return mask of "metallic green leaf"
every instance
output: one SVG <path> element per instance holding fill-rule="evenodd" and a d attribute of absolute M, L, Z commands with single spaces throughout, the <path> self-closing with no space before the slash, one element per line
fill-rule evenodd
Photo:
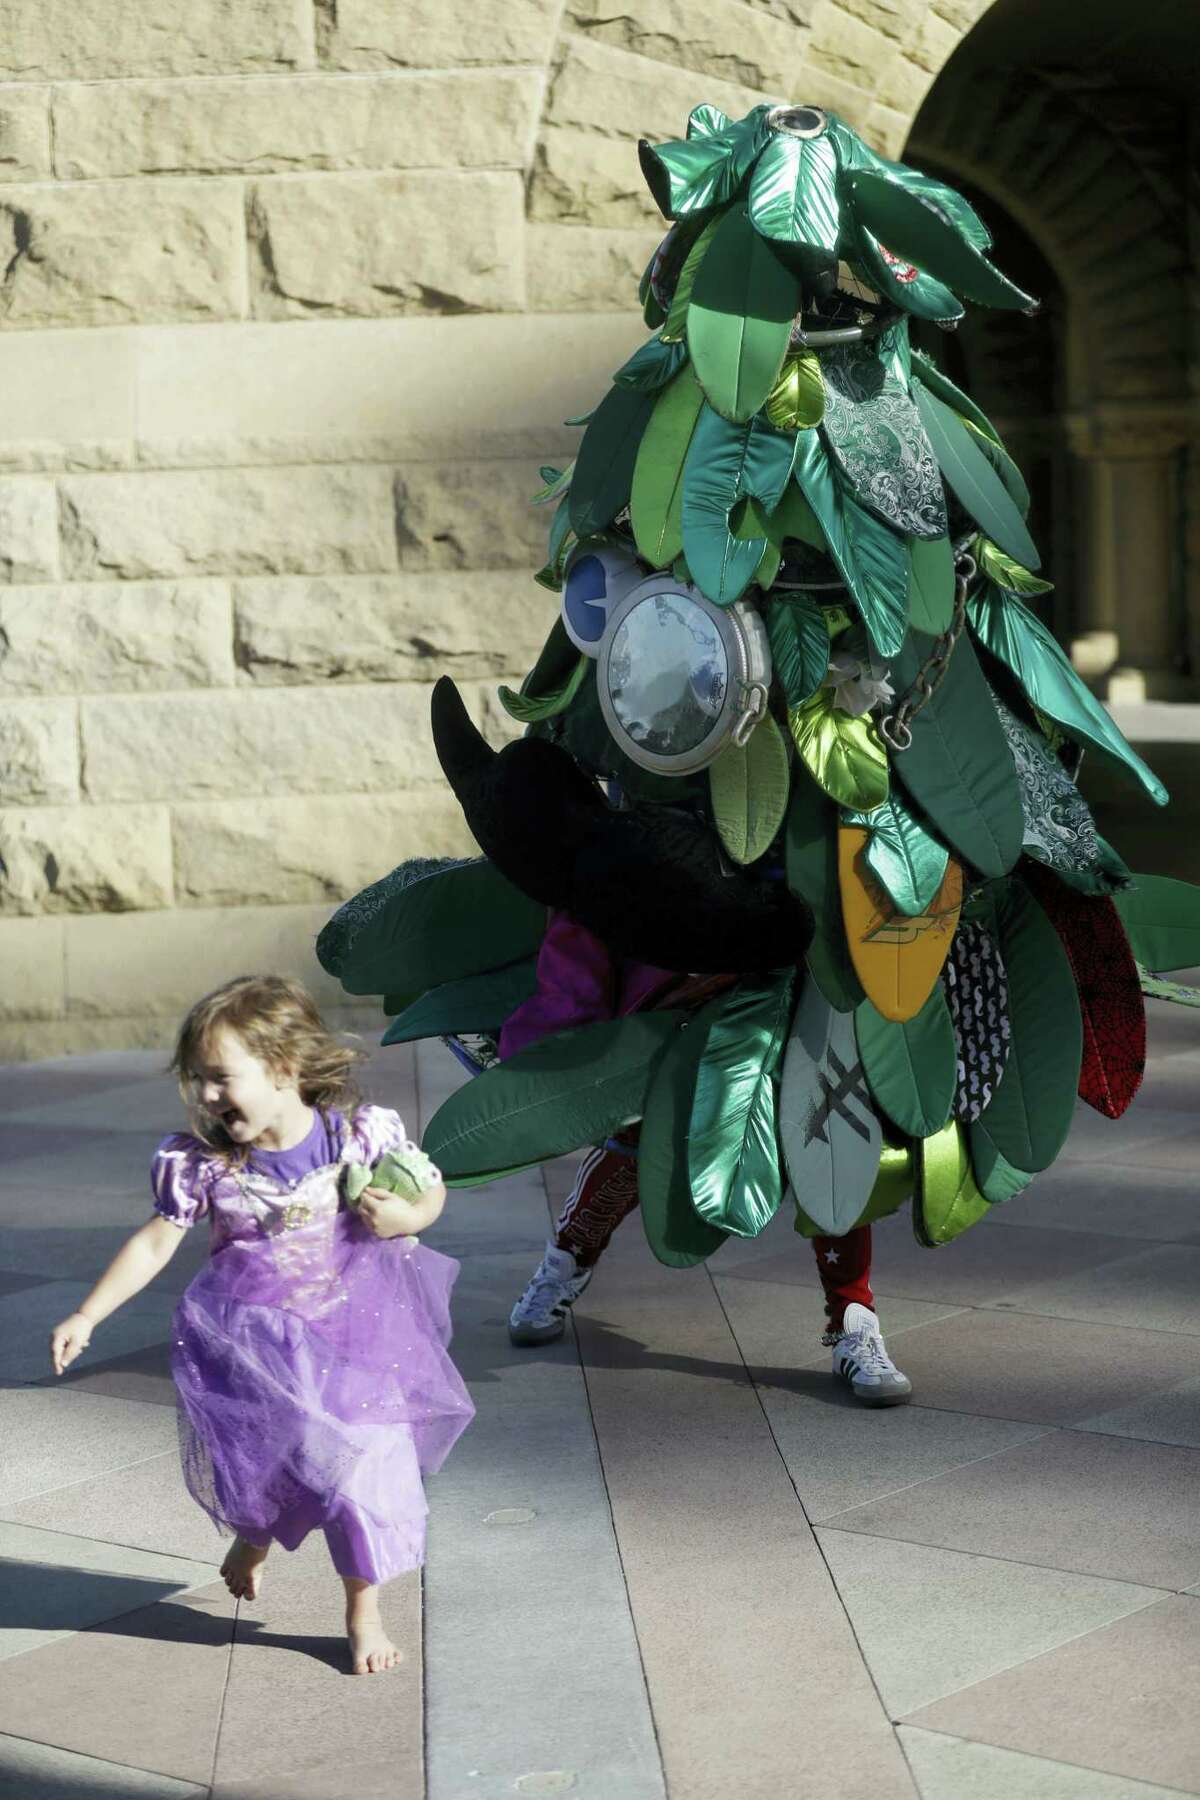
<path fill-rule="evenodd" d="M 683 1021 L 682 1012 L 667 1010 L 585 1025 L 545 1037 L 457 1089 L 438 1109 L 425 1130 L 422 1147 L 447 1176 L 460 1177 L 485 1170 L 543 1160 L 606 1139 L 613 1131 L 641 1117 L 652 1067 Z"/>
<path fill-rule="evenodd" d="M 795 971 L 788 969 L 755 981 L 743 980 L 723 998 L 721 1009 L 710 1024 L 697 1077 L 688 1142 L 688 1165 L 695 1210 L 711 1224 L 741 1236 L 757 1236 L 778 1210 L 783 1186 L 776 1135 L 776 1075 L 791 1012 Z"/>
<path fill-rule="evenodd" d="M 1020 513 L 965 422 L 914 376 L 911 389 L 944 478 L 965 510 L 987 536 L 1025 567 L 1036 569 L 1041 560 Z"/>
<path fill-rule="evenodd" d="M 789 708 L 800 706 L 816 692 L 824 679 L 829 663 L 829 641 L 824 617 L 820 608 L 810 596 L 802 594 L 795 597 L 777 597 L 767 609 L 766 621 L 774 672 L 780 682 Z"/>
<path fill-rule="evenodd" d="M 849 955 L 843 923 L 837 857 L 837 812 L 819 786 L 801 769 L 793 774 L 784 842 L 785 872 L 789 889 L 804 900 L 814 915 L 814 935 L 806 956 L 807 967 L 824 999 L 839 1012 L 850 1012 L 865 997 Z"/>
<path fill-rule="evenodd" d="M 1054 584 L 1036 576 L 1002 551 L 987 537 L 981 534 L 974 539 L 971 548 L 982 574 L 1007 593 L 1025 597 L 1034 596 L 1052 591 Z"/>
<path fill-rule="evenodd" d="M 822 687 L 805 703 L 789 710 L 788 720 L 792 738 L 805 765 L 822 790 L 841 805 L 855 811 L 871 811 L 885 800 L 889 786 L 887 753 L 869 714 L 857 719 L 835 706 L 832 691 Z"/>
<path fill-rule="evenodd" d="M 658 399 L 639 446 L 632 483 L 630 509 L 638 555 L 656 569 L 669 565 L 682 551 L 684 474 L 688 451 L 704 400 L 703 392 L 690 367 L 683 370 Z"/>
<path fill-rule="evenodd" d="M 997 941 L 1007 980 L 1011 1036 L 1005 1069 L 972 1134 L 972 1143 L 991 1144 L 1015 1168 L 1035 1174 L 1050 1165 L 1065 1143 L 1073 1118 L 1082 1057 L 1083 1035 L 1078 991 L 1068 956 L 1052 923 L 1023 884 L 1015 880 L 1008 883 L 1000 900 L 992 899 L 988 931 Z"/>
<path fill-rule="evenodd" d="M 657 336 L 640 347 L 612 377 L 613 383 L 627 388 L 646 391 L 655 391 L 664 387 L 672 380 L 686 360 L 686 349 L 681 343 L 669 343 Z"/>
<path fill-rule="evenodd" d="M 1072 739 L 1086 743 L 1111 764 L 1134 776 L 1157 804 L 1165 805 L 1169 797 L 1164 786 L 1128 743 L 1110 717 L 1076 673 L 1046 626 L 1015 597 L 1003 595 L 996 586 L 986 582 L 967 599 L 967 617 L 976 636 L 1018 679 L 1028 699 L 1062 727 Z"/>
<path fill-rule="evenodd" d="M 950 1118 L 957 1084 L 957 1047 L 949 1009 L 941 985 L 936 986 L 919 1014 L 903 1023 L 887 1020 L 865 999 L 855 1011 L 856 1038 L 868 1084 L 877 1103 L 900 1130 L 920 1139 L 941 1131 Z"/>
<path fill-rule="evenodd" d="M 765 536 L 737 541 L 729 525 L 734 508 L 746 495 L 758 500 L 769 513 L 777 506 L 787 486 L 798 439 L 774 431 L 761 419 L 734 426 L 706 404 L 700 413 L 686 458 L 682 511 L 683 545 L 694 581 L 708 598 L 721 606 L 736 602 L 753 578 L 768 540 Z"/>
<path fill-rule="evenodd" d="M 967 1137 L 958 1121 L 954 1119 L 939 1131 L 924 1138 L 915 1146 L 918 1166 L 912 1213 L 915 1238 L 927 1249 L 946 1244 L 988 1214 L 989 1203 L 977 1184 L 967 1145 Z"/>
<path fill-rule="evenodd" d="M 693 216 L 734 199 L 766 136 L 765 118 L 767 106 L 756 107 L 742 120 L 715 133 L 701 133 L 686 140 L 674 140 L 655 146 L 643 140 L 638 145 L 639 162 L 654 200 L 666 217 L 678 219 Z"/>
<path fill-rule="evenodd" d="M 1011 870 L 1021 853 L 1024 824 L 1020 790 L 1006 740 L 987 683 L 966 633 L 958 638 L 943 677 L 925 705 L 911 717 L 912 743 L 894 758 L 895 774 L 944 842 L 959 856 L 987 877 L 1001 876 Z M 934 641 L 929 635 L 912 631 L 891 668 L 896 695 L 907 693 L 934 652 Z"/>
<path fill-rule="evenodd" d="M 655 406 L 656 395 L 613 386 L 598 407 L 582 439 L 568 501 L 570 523 L 580 538 L 605 529 L 629 502 L 634 468 L 640 440 Z"/>
<path fill-rule="evenodd" d="M 776 429 L 792 431 L 819 425 L 824 414 L 825 396 L 819 360 L 815 352 L 805 351 L 786 357 L 779 378 L 767 398 L 764 408 L 768 420 Z"/>
<path fill-rule="evenodd" d="M 803 244 L 835 254 L 839 236 L 839 207 L 836 187 L 837 159 L 828 135 L 808 140 L 778 132 L 772 135 L 755 163 L 750 183 L 748 213 L 753 226 L 763 237 L 791 244 Z"/>
<path fill-rule="evenodd" d="M 793 319 L 801 300 L 798 283 L 751 225 L 744 202 L 728 209 L 698 270 L 687 315 L 687 341 L 693 364 L 711 407 L 733 422 L 748 422 L 763 405 L 777 380 L 788 346 Z"/>
<path fill-rule="evenodd" d="M 1157 974 L 1200 965 L 1200 888 L 1188 882 L 1162 876 L 1136 874 L 1133 886 L 1113 896 L 1136 959 Z"/>
<path fill-rule="evenodd" d="M 949 213 L 966 237 L 980 250 L 988 250 L 992 241 L 989 231 L 964 197 L 951 188 L 911 166 L 881 157 L 838 116 L 830 114 L 829 134 L 835 145 L 841 170 L 848 172 L 863 169 L 877 173 L 917 192 L 925 191 Z"/>
<path fill-rule="evenodd" d="M 729 1234 L 700 1217 L 693 1204 L 688 1163 L 688 1140 L 699 1064 L 704 1053 L 709 1028 L 721 1009 L 725 996 L 719 996 L 692 1016 L 669 1042 L 651 1075 L 638 1147 L 637 1180 L 643 1226 L 653 1255 L 667 1266 L 690 1267 L 712 1255 Z"/>
<path fill-rule="evenodd" d="M 829 550 L 860 611 L 873 644 L 882 656 L 891 656 L 903 643 L 907 617 L 909 553 L 906 541 L 864 509 L 838 486 L 829 458 L 818 432 L 799 433 L 794 476 L 819 522 Z"/>
<path fill-rule="evenodd" d="M 902 915 L 918 917 L 926 911 L 942 884 L 949 858 L 949 850 L 932 835 L 907 806 L 902 796 L 894 791 L 873 811 L 848 814 L 842 819 L 844 824 L 862 827 L 872 833 L 864 852 L 867 863 Z"/>
<path fill-rule="evenodd" d="M 686 333 L 687 317 L 697 273 L 724 215 L 719 215 L 706 223 L 694 241 L 680 270 L 661 335 L 662 342 L 683 344 Z"/>
<path fill-rule="evenodd" d="M 686 138 L 691 139 L 716 136 L 728 130 L 732 121 L 720 108 L 710 104 L 701 104 L 694 108 L 687 119 Z"/>
<path fill-rule="evenodd" d="M 790 774 L 788 747 L 774 719 L 768 713 L 760 720 L 743 748 L 730 742 L 708 768 L 714 825 L 726 852 L 734 862 L 744 865 L 755 862 L 771 846 L 786 816 Z"/>
<path fill-rule="evenodd" d="M 949 538 L 931 539 L 910 539 L 911 568 L 908 595 L 908 614 L 910 627 L 937 636 L 948 630 L 953 620 L 956 585 L 954 552 Z"/>
<path fill-rule="evenodd" d="M 970 419 L 963 417 L 963 423 L 1000 479 L 1023 519 L 1027 519 L 1031 505 L 1031 499 L 1027 485 L 1017 465 L 1004 447 L 988 434 L 982 431 Z"/>
<path fill-rule="evenodd" d="M 385 1046 L 461 1032 L 498 1032 L 510 1015 L 536 990 L 536 959 L 531 957 L 509 965 L 435 987 L 404 1010 L 389 1026 L 381 1041 Z"/>
<path fill-rule="evenodd" d="M 982 305 L 1029 310 L 1037 303 L 1004 277 L 983 255 L 937 198 L 928 191 L 918 193 L 886 175 L 861 169 L 846 177 L 852 209 L 859 223 L 890 249 L 964 297 Z"/>
<path fill-rule="evenodd" d="M 861 223 L 853 232 L 848 247 L 852 261 L 859 268 L 869 284 L 885 298 L 915 317 L 943 324 L 956 322 L 963 317 L 965 309 L 955 294 L 931 276 L 893 256 Z"/>

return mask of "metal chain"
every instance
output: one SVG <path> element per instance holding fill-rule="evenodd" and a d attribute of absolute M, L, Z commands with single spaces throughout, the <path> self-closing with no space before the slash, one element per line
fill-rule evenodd
<path fill-rule="evenodd" d="M 955 559 L 956 588 L 952 620 L 948 630 L 936 637 L 932 653 L 918 671 L 909 690 L 894 710 L 879 721 L 879 731 L 891 748 L 901 754 L 913 743 L 910 722 L 929 702 L 945 677 L 955 646 L 964 626 L 967 592 L 977 568 L 975 558 L 963 550 Z"/>

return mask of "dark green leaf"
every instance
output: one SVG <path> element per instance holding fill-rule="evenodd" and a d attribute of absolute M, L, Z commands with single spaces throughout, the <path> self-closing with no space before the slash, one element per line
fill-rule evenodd
<path fill-rule="evenodd" d="M 804 769 L 793 774 L 785 834 L 785 870 L 789 889 L 804 900 L 814 915 L 814 936 L 806 957 L 808 968 L 822 995 L 838 1012 L 849 1013 L 864 999 L 862 987 L 851 963 L 843 926 L 837 857 L 837 811 Z"/>
<path fill-rule="evenodd" d="M 687 358 L 686 346 L 677 342 L 669 343 L 655 337 L 639 348 L 634 354 L 612 377 L 613 383 L 630 389 L 652 392 L 665 387 L 678 372 Z"/>
<path fill-rule="evenodd" d="M 709 1025 L 722 1009 L 722 994 L 693 1016 L 667 1045 L 651 1076 L 638 1148 L 637 1173 L 642 1220 L 648 1242 L 657 1260 L 671 1267 L 689 1267 L 708 1258 L 729 1235 L 701 1218 L 693 1204 L 688 1162 L 688 1142 L 698 1069 L 705 1047 Z"/>
<path fill-rule="evenodd" d="M 712 602 L 727 606 L 738 599 L 754 576 L 767 541 L 765 537 L 736 542 L 730 530 L 730 517 L 739 500 L 749 495 L 761 501 L 769 512 L 779 503 L 790 475 L 797 439 L 775 431 L 759 419 L 740 426 L 731 424 L 705 404 L 696 425 L 685 465 L 682 522 L 684 550 L 695 582 Z"/>
<path fill-rule="evenodd" d="M 527 958 L 520 962 L 433 988 L 393 1020 L 380 1042 L 387 1045 L 464 1032 L 496 1033 L 509 1017 L 536 989 L 536 958 Z"/>
<path fill-rule="evenodd" d="M 589 658 L 580 654 L 569 676 L 560 686 L 539 694 L 515 692 L 503 684 L 497 690 L 498 698 L 508 714 L 520 722 L 527 724 L 555 716 L 570 705 L 588 672 Z"/>
<path fill-rule="evenodd" d="M 1028 519 L 1031 502 L 1028 488 L 1017 465 L 1004 448 L 989 435 L 980 430 L 971 420 L 964 418 L 963 422 L 1003 484 L 1023 519 Z"/>
<path fill-rule="evenodd" d="M 996 444 L 1001 444 L 1000 435 L 986 415 L 969 396 L 949 379 L 931 357 L 921 350 L 913 349 L 912 354 L 913 372 L 934 395 L 973 424 Z"/>
<path fill-rule="evenodd" d="M 538 1162 L 599 1141 L 641 1116 L 651 1068 L 685 1016 L 677 1011 L 662 1011 L 586 1025 L 541 1039 L 457 1090 L 432 1116 L 421 1146 L 449 1177 Z"/>
<path fill-rule="evenodd" d="M 988 537 L 1027 568 L 1036 569 L 1040 564 L 1039 554 L 1016 505 L 981 449 L 978 435 L 972 433 L 965 422 L 914 377 L 912 392 L 944 478 L 963 507 Z"/>
<path fill-rule="evenodd" d="M 911 568 L 909 590 L 909 623 L 912 628 L 936 636 L 948 630 L 952 622 L 956 587 L 954 552 L 949 538 L 931 539 L 910 539 Z"/>
<path fill-rule="evenodd" d="M 859 223 L 852 240 L 853 259 L 869 283 L 885 298 L 915 317 L 933 322 L 952 323 L 962 319 L 965 310 L 957 296 L 933 277 L 895 258 L 889 261 L 889 254 L 873 235 Z"/>
<path fill-rule="evenodd" d="M 829 639 L 821 609 L 809 595 L 778 597 L 768 606 L 766 620 L 774 671 L 780 682 L 789 709 L 800 705 L 814 694 L 825 677 L 829 661 Z"/>
<path fill-rule="evenodd" d="M 925 1138 L 943 1129 L 950 1117 L 957 1083 L 957 1049 L 949 1010 L 941 986 L 937 985 L 919 1014 L 905 1023 L 884 1019 L 869 1001 L 863 1001 L 855 1013 L 856 1038 L 867 1081 L 877 1103 L 899 1129 L 913 1137 Z"/>
<path fill-rule="evenodd" d="M 639 444 L 654 407 L 656 395 L 614 386 L 599 405 L 582 439 L 568 501 L 570 523 L 580 538 L 604 530 L 629 502 L 633 473 Z"/>
<path fill-rule="evenodd" d="M 1200 965 L 1200 888 L 1191 883 L 1157 875 L 1135 874 L 1132 885 L 1112 897 L 1126 930 L 1135 959 L 1157 974 Z"/>
<path fill-rule="evenodd" d="M 927 191 L 917 193 L 884 174 L 860 169 L 846 177 L 856 219 L 897 256 L 902 257 L 964 297 L 986 306 L 1031 310 L 1036 303 L 1001 274 L 974 245 L 938 197 Z"/>

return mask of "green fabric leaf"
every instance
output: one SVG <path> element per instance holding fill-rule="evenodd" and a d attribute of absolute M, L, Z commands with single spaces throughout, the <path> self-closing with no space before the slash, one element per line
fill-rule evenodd
<path fill-rule="evenodd" d="M 786 878 L 790 891 L 802 897 L 814 915 L 814 936 L 806 957 L 808 969 L 825 1000 L 839 1012 L 850 1013 L 864 998 L 863 990 L 851 962 L 843 925 L 837 855 L 837 812 L 818 785 L 803 771 L 796 771 L 792 782 L 784 841 Z"/>
<path fill-rule="evenodd" d="M 965 309 L 956 295 L 940 281 L 894 257 L 860 222 L 848 235 L 853 260 L 871 286 L 892 303 L 917 318 L 942 324 L 955 323 L 964 316 Z"/>
<path fill-rule="evenodd" d="M 919 1013 L 909 1021 L 895 1022 L 883 1018 L 869 1001 L 864 1000 L 855 1011 L 856 1038 L 868 1084 L 878 1105 L 901 1131 L 919 1139 L 940 1131 L 950 1118 L 957 1082 L 957 1050 L 951 1018 L 942 988 L 938 984 Z"/>
<path fill-rule="evenodd" d="M 545 1160 L 604 1140 L 621 1127 L 641 1117 L 651 1068 L 684 1019 L 681 1011 L 667 1010 L 585 1025 L 544 1038 L 488 1070 L 451 1095 L 435 1113 L 426 1130 L 422 1147 L 446 1174 L 454 1177 Z"/>
<path fill-rule="evenodd" d="M 977 1130 L 977 1122 L 967 1126 L 967 1139 L 977 1186 L 990 1205 L 1001 1204 L 1014 1197 L 1031 1184 L 1034 1174 L 1017 1169 L 1003 1157 L 987 1135 Z"/>
<path fill-rule="evenodd" d="M 1029 310 L 1037 303 L 996 270 L 945 209 L 943 202 L 928 191 L 918 194 L 884 174 L 859 169 L 846 177 L 853 212 L 858 221 L 896 255 L 910 262 L 963 297 L 985 306 Z"/>
<path fill-rule="evenodd" d="M 768 107 L 758 106 L 743 119 L 717 133 L 702 132 L 691 138 L 653 146 L 643 140 L 638 147 L 640 165 L 654 200 L 665 217 L 686 218 L 726 203 L 737 193 L 766 136 L 765 117 Z"/>
<path fill-rule="evenodd" d="M 795 597 L 777 597 L 767 609 L 766 622 L 774 672 L 780 682 L 789 709 L 800 706 L 816 692 L 825 678 L 829 662 L 829 639 L 822 610 L 811 596 L 802 594 Z"/>
<path fill-rule="evenodd" d="M 685 346 L 677 342 L 666 342 L 659 338 L 655 338 L 640 347 L 612 377 L 613 383 L 630 389 L 650 392 L 663 388 L 678 372 L 688 357 Z"/>
<path fill-rule="evenodd" d="M 856 719 L 836 705 L 831 689 L 820 688 L 802 705 L 789 710 L 788 723 L 794 743 L 813 780 L 836 802 L 854 811 L 869 811 L 880 805 L 887 796 L 889 785 L 887 753 L 869 714 Z"/>
<path fill-rule="evenodd" d="M 954 551 L 948 536 L 938 539 L 909 539 L 911 565 L 908 598 L 909 625 L 914 629 L 936 636 L 948 631 L 953 619 L 956 584 Z"/>
<path fill-rule="evenodd" d="M 959 1121 L 952 1121 L 940 1131 L 924 1139 L 917 1145 L 918 1178 L 913 1195 L 913 1227 L 917 1241 L 927 1248 L 936 1248 L 951 1241 L 986 1215 L 990 1205 L 977 1185 L 967 1147 L 967 1141 Z"/>
<path fill-rule="evenodd" d="M 967 599 L 967 617 L 979 642 L 1015 675 L 1028 699 L 1056 722 L 1071 738 L 1091 746 L 1107 762 L 1134 776 L 1157 804 L 1165 806 L 1169 797 L 1165 787 L 1127 742 L 1107 712 L 1082 681 L 1045 625 L 1014 596 L 1004 596 L 994 585 L 984 584 Z"/>
<path fill-rule="evenodd" d="M 686 138 L 691 139 L 717 136 L 730 128 L 731 120 L 720 108 L 710 104 L 701 104 L 694 108 L 689 115 L 686 131 Z"/>
<path fill-rule="evenodd" d="M 1053 591 L 1053 583 L 1036 576 L 1002 551 L 982 533 L 974 539 L 971 548 L 982 574 L 1005 592 L 1024 598 Z"/>
<path fill-rule="evenodd" d="M 768 542 L 755 572 L 754 581 L 764 592 L 770 589 L 777 578 L 782 564 L 782 552 L 777 546 Z"/>
<path fill-rule="evenodd" d="M 853 1020 L 831 1008 L 812 984 L 804 984 L 790 1024 L 781 1077 L 778 1111 L 778 1131 L 788 1174 L 799 1205 L 828 1235 L 841 1235 L 853 1227 L 867 1205 L 877 1180 L 882 1152 L 881 1120 L 872 1102 L 856 1044 Z"/>
<path fill-rule="evenodd" d="M 1001 444 L 1000 435 L 987 416 L 966 393 L 955 385 L 927 353 L 915 348 L 912 352 L 913 373 L 931 393 L 971 423 L 997 445 Z"/>
<path fill-rule="evenodd" d="M 769 423 L 777 429 L 791 431 L 813 427 L 820 423 L 824 413 L 825 395 L 819 360 L 814 351 L 804 351 L 786 358 L 778 379 L 767 398 L 764 408 Z"/>
<path fill-rule="evenodd" d="M 696 425 L 686 459 L 682 511 L 683 546 L 695 583 L 714 604 L 729 605 L 738 599 L 755 574 L 767 541 L 764 537 L 738 542 L 731 533 L 730 520 L 734 507 L 747 494 L 759 500 L 769 512 L 780 502 L 790 475 L 797 439 L 777 432 L 760 420 L 734 426 L 705 404 Z"/>
<path fill-rule="evenodd" d="M 496 1033 L 506 1020 L 536 989 L 536 959 L 531 957 L 510 965 L 442 985 L 429 991 L 393 1020 L 381 1040 L 384 1046 L 463 1032 Z"/>
<path fill-rule="evenodd" d="M 749 189 L 748 213 L 752 224 L 763 237 L 791 244 L 801 244 L 827 252 L 834 260 L 839 240 L 840 212 L 836 188 L 837 163 L 833 146 L 827 136 L 804 140 L 784 133 L 772 134 L 754 166 Z"/>
<path fill-rule="evenodd" d="M 497 689 L 498 698 L 508 714 L 515 719 L 526 724 L 552 717 L 565 710 L 571 703 L 587 675 L 590 659 L 581 654 L 566 681 L 559 686 L 541 694 L 525 693 L 525 683 L 519 694 L 502 684 Z"/>
<path fill-rule="evenodd" d="M 978 435 L 972 433 L 965 422 L 914 377 L 911 390 L 944 478 L 967 513 L 987 536 L 1017 561 L 1034 570 L 1041 564 L 1039 554 L 1019 511 L 979 445 Z"/>
<path fill-rule="evenodd" d="M 997 941 L 1007 980 L 1011 1035 L 1006 1065 L 988 1105 L 975 1123 L 972 1143 L 991 1144 L 1015 1169 L 1035 1173 L 1049 1166 L 1065 1143 L 1073 1117 L 1082 1057 L 1083 1037 L 1078 992 L 1068 956 L 1052 923 L 1021 882 L 1013 880 L 999 900 L 992 898 L 987 930 Z"/>
<path fill-rule="evenodd" d="M 570 523 L 580 538 L 604 530 L 629 502 L 633 474 L 639 443 L 655 406 L 655 394 L 614 386 L 601 402 L 584 434 L 568 499 Z"/>
<path fill-rule="evenodd" d="M 687 317 L 687 341 L 692 361 L 710 406 L 734 423 L 748 422 L 763 405 L 777 380 L 787 351 L 793 319 L 801 300 L 797 282 L 751 225 L 743 202 L 728 210 L 696 275 Z"/>
<path fill-rule="evenodd" d="M 1024 520 L 1030 512 L 1031 500 L 1027 485 L 1017 465 L 1001 444 L 978 428 L 970 419 L 963 418 L 964 424 L 1000 479 Z"/>
<path fill-rule="evenodd" d="M 789 969 L 757 981 L 743 980 L 723 998 L 721 1007 L 709 1026 L 697 1076 L 688 1143 L 688 1164 L 694 1208 L 710 1224 L 744 1237 L 758 1235 L 779 1208 L 783 1184 L 776 1134 L 776 1073 L 791 1012 L 794 972 Z"/>
<path fill-rule="evenodd" d="M 1002 876 L 1014 866 L 1021 852 L 1024 824 L 1021 796 L 1012 759 L 987 683 L 966 633 L 959 637 L 943 678 L 928 702 L 911 719 L 912 744 L 893 758 L 894 772 L 945 843 L 984 876 Z M 897 695 L 907 692 L 934 650 L 932 637 L 913 631 L 892 666 L 892 682 Z"/>
<path fill-rule="evenodd" d="M 1112 896 L 1126 930 L 1135 959 L 1157 974 L 1200 965 L 1200 888 L 1188 882 L 1156 875 L 1134 874 L 1134 885 Z"/>
<path fill-rule="evenodd" d="M 863 169 L 880 174 L 893 181 L 919 192 L 926 191 L 948 212 L 965 237 L 980 250 L 989 249 L 992 240 L 988 229 L 963 196 L 949 187 L 908 164 L 894 162 L 879 155 L 842 120 L 831 113 L 829 131 L 837 149 L 840 168 L 846 172 Z"/>
<path fill-rule="evenodd" d="M 545 909 L 510 884 L 493 865 L 482 859 L 455 864 L 389 890 L 397 875 L 389 876 L 347 905 L 363 910 L 363 922 L 351 930 L 336 973 L 347 991 L 354 994 L 419 994 L 445 983 L 498 968 L 537 953 L 545 931 Z"/>
<path fill-rule="evenodd" d="M 840 489 L 824 446 L 817 432 L 804 432 L 796 440 L 795 479 L 818 520 L 830 552 L 859 609 L 875 648 L 885 657 L 892 655 L 903 641 L 907 615 L 909 556 L 907 542 Z"/>
<path fill-rule="evenodd" d="M 949 859 L 949 852 L 914 815 L 899 793 L 893 791 L 877 809 L 846 814 L 844 824 L 862 827 L 871 833 L 865 852 L 866 862 L 900 912 L 909 917 L 918 917 L 926 911 L 942 885 Z"/>
<path fill-rule="evenodd" d="M 700 1217 L 693 1204 L 688 1161 L 688 1142 L 698 1070 L 705 1048 L 709 1027 L 721 1010 L 725 996 L 720 995 L 694 1015 L 668 1043 L 651 1076 L 638 1146 L 637 1173 L 641 1216 L 648 1243 L 655 1257 L 667 1266 L 690 1267 L 712 1255 L 730 1234 Z"/>
<path fill-rule="evenodd" d="M 692 370 L 688 366 L 660 395 L 640 443 L 633 475 L 630 511 L 638 554 L 654 568 L 667 567 L 683 549 L 682 513 L 685 463 L 705 396 Z"/>
<path fill-rule="evenodd" d="M 787 812 L 790 771 L 787 744 L 773 718 L 768 713 L 760 720 L 743 748 L 730 742 L 709 766 L 710 794 L 714 824 L 725 851 L 735 863 L 745 865 L 755 862 L 772 845 Z"/>
<path fill-rule="evenodd" d="M 1200 988 L 1173 982 L 1155 974 L 1138 961 L 1137 965 L 1141 990 L 1144 995 L 1194 1008 L 1200 1008 Z"/>
<path fill-rule="evenodd" d="M 689 250 L 678 277 L 661 335 L 663 342 L 683 344 L 686 334 L 687 316 L 697 273 L 724 215 L 718 215 L 705 224 Z"/>
<path fill-rule="evenodd" d="M 573 460 L 561 471 L 548 467 L 543 467 L 540 471 L 544 484 L 543 488 L 531 497 L 531 504 L 544 505 L 563 496 L 569 489 L 575 465 Z"/>

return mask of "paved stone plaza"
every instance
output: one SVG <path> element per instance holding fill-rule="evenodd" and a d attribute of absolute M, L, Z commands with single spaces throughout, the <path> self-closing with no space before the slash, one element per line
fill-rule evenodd
<path fill-rule="evenodd" d="M 431 1241 L 461 1258 L 455 1350 L 478 1405 L 478 1419 L 431 1488 L 432 1530 L 426 1581 L 401 1579 L 386 1606 L 407 1658 L 396 1675 L 356 1682 L 343 1674 L 339 1589 L 317 1544 L 274 1560 L 259 1604 L 235 1606 L 217 1576 L 221 1544 L 181 1488 L 165 1347 L 173 1298 L 205 1252 L 198 1232 L 160 1282 L 111 1320 L 66 1379 L 48 1377 L 44 1339 L 148 1204 L 145 1171 L 155 1139 L 178 1124 L 178 1104 L 156 1053 L 109 1053 L 3 1070 L 0 1276 L 2 1645 L 0 1791 L 23 1800 L 185 1800 L 499 1800 L 500 1795 L 578 1795 L 583 1800 L 1137 1800 L 1200 1792 L 1200 1213 L 1195 1194 L 1200 1056 L 1195 1016 L 1158 1009 L 1148 1090 L 1119 1126 L 1081 1112 L 1066 1156 L 1047 1179 L 943 1252 L 916 1249 L 904 1215 L 878 1230 L 877 1283 L 889 1345 L 916 1385 L 916 1405 L 878 1414 L 857 1409 L 828 1379 L 812 1260 L 786 1221 L 685 1275 L 658 1267 L 631 1220 L 578 1311 L 577 1331 L 548 1352 L 511 1351 L 504 1316 L 536 1258 L 570 1166 L 455 1197 Z M 444 1050 L 378 1052 L 369 1073 L 374 1097 L 425 1117 L 458 1076 Z"/>

